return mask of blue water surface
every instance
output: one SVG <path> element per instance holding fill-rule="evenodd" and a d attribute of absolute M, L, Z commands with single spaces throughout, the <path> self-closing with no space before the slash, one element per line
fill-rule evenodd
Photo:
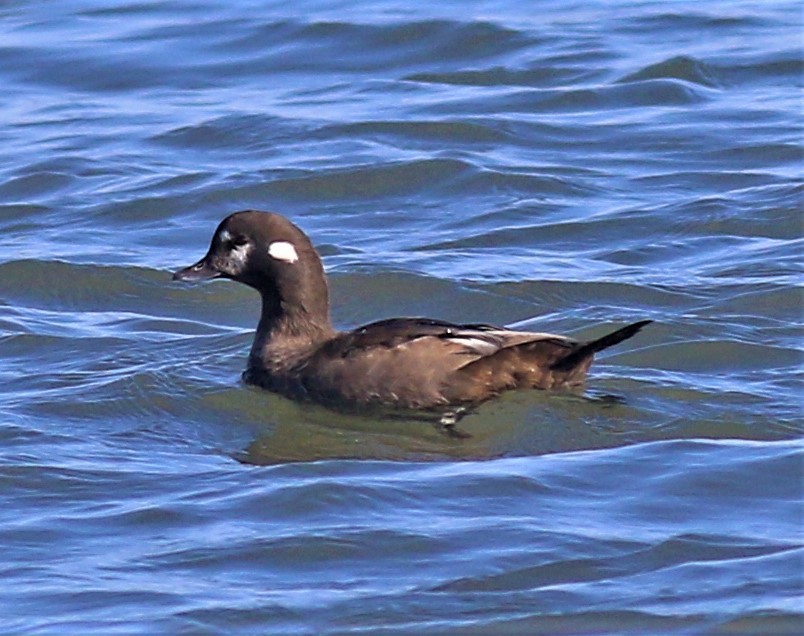
<path fill-rule="evenodd" d="M 589 1 L 404 3 L 397 0 L 354 2 L 22 0 L 0 6 L 0 539 L 0 632 L 11 634 L 332 634 L 803 633 L 801 330 L 802 314 L 802 14 L 800 2 Z M 324 258 L 338 327 L 404 314 L 595 337 L 633 320 L 655 320 L 638 336 L 600 355 L 583 394 L 510 393 L 460 423 L 471 438 L 452 440 L 426 422 L 341 415 L 247 387 L 240 380 L 260 305 L 253 291 L 225 281 L 192 288 L 171 283 L 169 273 L 201 257 L 220 218 L 245 207 L 285 213 L 311 236 Z"/>

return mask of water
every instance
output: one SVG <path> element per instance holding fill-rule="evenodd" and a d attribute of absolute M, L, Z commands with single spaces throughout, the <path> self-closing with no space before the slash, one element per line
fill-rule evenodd
<path fill-rule="evenodd" d="M 794 2 L 443 2 L 418 5 L 399 2 L 116 2 L 7 2 L 0 10 L 0 242 L 0 546 L 0 631 L 11 634 L 118 633 L 466 634 L 605 633 L 802 633 L 801 288 L 801 6 Z M 280 211 L 294 219 L 320 247 L 331 279 L 334 320 L 343 327 L 389 316 L 419 315 L 592 336 L 628 322 L 651 317 L 656 324 L 599 358 L 585 395 L 510 394 L 464 420 L 468 440 L 447 439 L 426 423 L 349 417 L 285 400 L 239 383 L 259 307 L 254 292 L 223 281 L 195 288 L 170 283 L 169 272 L 200 258 L 219 219 L 247 206 Z"/>

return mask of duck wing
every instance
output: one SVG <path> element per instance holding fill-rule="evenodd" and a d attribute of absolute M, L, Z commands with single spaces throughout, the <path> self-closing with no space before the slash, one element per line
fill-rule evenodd
<path fill-rule="evenodd" d="M 317 400 L 332 403 L 343 401 L 360 404 L 376 404 L 417 409 L 433 409 L 456 403 L 481 402 L 507 388 L 516 388 L 521 373 L 511 366 L 521 363 L 521 355 L 505 354 L 528 348 L 526 367 L 535 369 L 535 358 L 542 360 L 538 366 L 547 365 L 570 353 L 577 344 L 574 340 L 552 334 L 513 331 L 487 324 L 459 324 L 424 318 L 397 318 L 373 323 L 340 335 L 323 345 L 300 370 L 306 391 Z M 488 361 L 485 365 L 477 367 L 483 361 Z"/>
<path fill-rule="evenodd" d="M 560 336 L 522 332 L 506 332 L 508 345 L 493 355 L 475 360 L 461 368 L 449 386 L 445 396 L 452 401 L 466 399 L 470 401 L 487 399 L 505 390 L 520 388 L 558 389 L 582 385 L 596 353 L 631 337 L 653 321 L 643 320 L 626 326 L 595 340 L 581 342 Z"/>
<path fill-rule="evenodd" d="M 496 333 L 504 330 L 494 326 L 482 324 L 460 325 L 446 321 L 424 318 L 392 318 L 371 323 L 344 334 L 324 345 L 326 355 L 346 358 L 359 356 L 374 348 L 389 350 L 422 339 L 435 339 L 428 344 L 435 346 L 439 341 L 443 344 L 450 343 L 463 345 L 462 347 L 452 348 L 451 353 L 466 354 L 487 352 L 491 353 L 504 346 L 504 342 Z"/>

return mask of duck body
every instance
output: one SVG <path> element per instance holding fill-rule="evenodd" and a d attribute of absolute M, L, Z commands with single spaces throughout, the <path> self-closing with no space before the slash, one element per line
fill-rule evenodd
<path fill-rule="evenodd" d="M 519 388 L 562 389 L 582 385 L 596 352 L 631 337 L 650 321 L 638 321 L 594 341 L 582 342 L 555 334 L 519 331 L 481 324 L 459 324 L 427 318 L 394 318 L 371 323 L 348 332 L 337 332 L 330 323 L 328 290 L 321 260 L 306 235 L 287 219 L 275 213 L 248 211 L 232 214 L 219 224 L 207 254 L 198 263 L 174 273 L 174 279 L 192 281 L 223 277 L 242 282 L 258 290 L 262 298 L 262 311 L 243 380 L 297 400 L 309 400 L 341 410 L 397 409 L 448 414 L 465 411 L 506 391 Z"/>
<path fill-rule="evenodd" d="M 396 318 L 368 324 L 350 332 L 337 333 L 323 342 L 310 342 L 308 346 L 287 348 L 270 343 L 262 352 L 253 352 L 244 376 L 245 381 L 296 399 L 309 399 L 329 406 L 360 410 L 374 407 L 445 412 L 475 406 L 507 390 L 522 388 L 559 389 L 582 385 L 593 358 L 591 353 L 575 364 L 563 367 L 558 363 L 584 344 L 553 334 L 513 331 L 489 325 L 462 325 L 425 318 Z"/>

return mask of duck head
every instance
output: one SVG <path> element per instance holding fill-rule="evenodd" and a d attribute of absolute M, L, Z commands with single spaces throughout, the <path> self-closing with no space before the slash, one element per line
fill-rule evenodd
<path fill-rule="evenodd" d="M 250 210 L 231 214 L 221 222 L 213 235 L 209 249 L 205 256 L 196 263 L 174 273 L 173 280 L 188 281 L 199 281 L 221 278 L 237 281 L 256 289 L 263 296 L 263 313 L 304 313 L 315 319 L 328 321 L 329 304 L 327 284 L 321 259 L 307 236 L 294 224 L 279 214 Z"/>

